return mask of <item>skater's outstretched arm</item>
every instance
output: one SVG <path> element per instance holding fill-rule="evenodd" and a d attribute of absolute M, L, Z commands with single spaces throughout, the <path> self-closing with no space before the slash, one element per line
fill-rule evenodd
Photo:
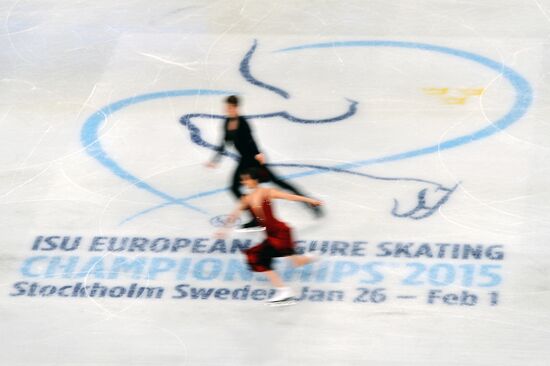
<path fill-rule="evenodd" d="M 322 202 L 318 200 L 311 198 L 299 195 L 291 194 L 274 189 L 270 189 L 269 192 L 269 197 L 272 199 L 282 199 L 291 201 L 295 201 L 304 202 L 310 204 L 314 206 L 318 206 L 322 205 Z"/>
<path fill-rule="evenodd" d="M 237 219 L 240 215 L 240 212 L 247 209 L 248 205 L 248 200 L 246 196 L 243 196 L 232 212 L 229 216 L 225 223 L 225 227 L 228 227 L 232 225 Z"/>
<path fill-rule="evenodd" d="M 227 232 L 230 226 L 235 223 L 239 216 L 241 211 L 248 209 L 248 198 L 244 195 L 228 217 L 224 224 L 223 228 L 222 228 L 216 232 L 215 236 L 219 238 L 224 238 L 227 236 Z"/>
<path fill-rule="evenodd" d="M 216 152 L 216 153 L 212 159 L 205 164 L 207 167 L 214 168 L 217 166 L 221 159 L 225 150 L 226 141 L 227 129 L 227 124 L 228 126 L 229 119 L 226 118 L 224 122 L 223 127 L 222 136 L 220 144 L 215 148 Z"/>

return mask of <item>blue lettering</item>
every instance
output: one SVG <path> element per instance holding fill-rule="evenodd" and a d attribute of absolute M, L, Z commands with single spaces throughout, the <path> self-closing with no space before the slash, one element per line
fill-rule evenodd
<path fill-rule="evenodd" d="M 96 256 L 91 258 L 80 270 L 75 277 L 79 278 L 95 276 L 95 278 L 100 278 L 100 279 L 104 278 L 104 272 L 105 274 L 104 266 L 103 257 Z"/>
<path fill-rule="evenodd" d="M 128 251 L 131 252 L 136 252 L 134 251 L 141 252 L 145 252 L 146 250 L 145 246 L 147 245 L 149 241 L 147 238 L 139 237 L 133 237 L 131 241 Z"/>
<path fill-rule="evenodd" d="M 422 264 L 418 263 L 409 263 L 405 266 L 415 268 L 415 269 L 408 277 L 404 279 L 402 283 L 405 285 L 421 285 L 424 283 L 421 281 L 416 279 L 422 274 L 422 273 L 426 271 L 426 266 Z"/>
<path fill-rule="evenodd" d="M 208 251 L 208 253 L 213 253 L 217 252 L 222 253 L 227 253 L 227 248 L 225 242 L 225 240 L 221 239 L 219 239 L 214 242 L 214 243 L 210 248 Z"/>
<path fill-rule="evenodd" d="M 157 238 L 152 242 L 151 246 L 151 250 L 154 252 L 161 252 L 165 251 L 170 248 L 170 240 L 167 238 Z M 159 243 L 161 243 L 160 247 Z"/>
<path fill-rule="evenodd" d="M 196 279 L 203 280 L 211 280 L 218 277 L 221 272 L 222 268 L 222 262 L 218 259 L 203 259 L 196 263 L 195 268 L 194 266 L 193 274 Z M 209 265 L 212 267 L 210 270 L 207 269 Z"/>
<path fill-rule="evenodd" d="M 105 240 L 109 239 L 106 237 L 99 237 L 97 236 L 93 238 L 89 251 L 101 251 L 105 250 L 102 248 L 106 245 Z"/>
<path fill-rule="evenodd" d="M 202 238 L 198 238 L 194 241 L 192 249 L 192 253 L 206 253 L 206 251 L 204 250 L 206 247 L 206 245 L 202 243 L 209 240 L 208 239 Z"/>
<path fill-rule="evenodd" d="M 331 282 L 341 282 L 344 277 L 352 276 L 357 273 L 359 269 L 359 265 L 356 263 L 348 261 L 339 261 L 335 263 L 335 264 L 331 280 Z"/>
<path fill-rule="evenodd" d="M 235 280 L 235 276 L 238 274 L 239 278 L 244 281 L 248 281 L 252 280 L 253 274 L 247 267 L 243 261 L 234 259 L 229 259 L 223 280 L 227 281 L 231 281 Z"/>
<path fill-rule="evenodd" d="M 66 264 L 62 264 L 62 257 L 56 256 L 52 257 L 49 263 L 44 278 L 51 278 L 58 277 L 58 270 L 63 270 L 63 278 L 71 278 L 74 274 L 76 270 L 76 267 L 79 261 L 79 257 L 73 256 L 69 257 Z"/>
<path fill-rule="evenodd" d="M 367 284 L 375 284 L 381 282 L 384 278 L 383 274 L 376 270 L 374 267 L 383 265 L 383 263 L 379 262 L 371 262 L 362 265 L 361 268 L 365 272 L 370 275 L 371 279 L 362 279 L 361 278 L 360 283 Z"/>
<path fill-rule="evenodd" d="M 25 261 L 24 261 L 20 271 L 21 271 L 22 275 L 26 277 L 40 277 L 42 273 L 32 272 L 31 271 L 32 267 L 35 263 L 41 261 L 46 260 L 49 258 L 45 256 L 36 256 L 25 259 Z M 42 266 L 38 265 L 38 270 L 40 270 Z"/>
<path fill-rule="evenodd" d="M 221 300 L 227 300 L 227 296 L 230 294 L 230 290 L 226 288 L 219 288 L 221 289 L 217 289 L 214 293 L 214 297 Z"/>
<path fill-rule="evenodd" d="M 392 253 L 391 249 L 388 249 L 387 246 L 389 246 L 393 243 L 389 242 L 383 242 L 379 244 L 378 243 L 377 247 L 381 252 L 376 255 L 379 257 L 391 256 L 392 254 Z"/>
<path fill-rule="evenodd" d="M 351 256 L 365 256 L 365 247 L 368 243 L 369 242 L 363 241 L 354 241 L 352 245 Z"/>
<path fill-rule="evenodd" d="M 455 278 L 455 271 L 453 266 L 449 264 L 437 264 L 430 267 L 429 273 L 429 279 L 431 284 L 438 286 L 445 286 L 450 284 L 454 282 Z M 443 278 L 439 275 L 443 272 Z"/>
<path fill-rule="evenodd" d="M 185 258 L 181 260 L 180 261 L 179 267 L 178 269 L 176 279 L 179 280 L 183 280 L 186 278 L 190 268 L 191 264 L 191 258 Z"/>
<path fill-rule="evenodd" d="M 176 261 L 172 259 L 164 257 L 159 257 L 157 258 L 153 258 L 150 263 L 149 269 L 147 273 L 147 278 L 156 279 L 159 273 L 167 272 L 176 267 Z"/>
<path fill-rule="evenodd" d="M 139 279 L 144 271 L 146 260 L 145 258 L 137 258 L 132 261 L 124 257 L 115 257 L 111 270 L 108 276 L 109 279 L 115 279 L 119 277 L 119 272 L 132 272 L 132 279 Z"/>
<path fill-rule="evenodd" d="M 188 247 L 191 243 L 191 240 L 186 238 L 177 238 L 174 243 L 172 247 L 172 252 L 177 252 L 181 249 Z"/>

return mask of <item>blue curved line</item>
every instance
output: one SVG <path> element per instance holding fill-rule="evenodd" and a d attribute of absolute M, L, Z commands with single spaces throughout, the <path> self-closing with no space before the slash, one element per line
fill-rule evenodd
<path fill-rule="evenodd" d="M 174 201 L 165 202 L 157 205 L 156 205 L 144 210 L 140 211 L 137 213 L 128 217 L 120 222 L 119 225 L 122 225 L 133 220 L 134 219 L 138 217 L 161 208 L 165 207 L 179 203 L 184 203 L 182 202 L 177 202 L 178 200 Z"/>
<path fill-rule="evenodd" d="M 250 60 L 254 53 L 257 47 L 257 42 L 255 39 L 252 46 L 243 59 L 240 64 L 240 68 L 239 69 L 242 76 L 250 83 L 254 85 L 271 91 L 281 96 L 286 99 L 290 97 L 289 93 L 277 87 L 270 85 L 259 80 L 253 77 L 250 71 Z"/>
<path fill-rule="evenodd" d="M 416 207 L 403 214 L 398 213 L 399 209 L 399 202 L 394 198 L 394 206 L 391 212 L 392 215 L 396 217 L 402 218 L 406 217 L 415 220 L 420 220 L 430 216 L 443 205 L 447 202 L 451 194 L 455 191 L 458 186 L 457 183 L 454 187 L 450 188 L 445 188 L 441 187 L 437 189 L 441 189 L 447 191 L 447 192 L 434 206 L 430 207 L 426 206 L 426 200 L 425 198 L 427 190 L 425 189 L 418 192 L 417 197 L 418 202 Z M 427 210 L 422 214 L 415 215 L 419 212 L 422 212 L 422 210 Z"/>
<path fill-rule="evenodd" d="M 386 162 L 401 160 L 449 149 L 487 137 L 504 129 L 520 119 L 526 112 L 532 102 L 533 97 L 531 85 L 517 72 L 501 63 L 471 52 L 440 46 L 421 43 L 394 41 L 375 41 L 344 41 L 309 44 L 281 49 L 274 52 L 285 52 L 312 49 L 318 49 L 342 47 L 391 47 L 424 50 L 447 54 L 475 62 L 487 67 L 501 74 L 509 81 L 516 91 L 516 98 L 514 104 L 507 114 L 488 126 L 471 134 L 465 135 L 431 146 L 384 157 L 363 160 L 337 167 L 348 169 Z M 294 178 L 317 174 L 317 170 L 290 176 Z"/>
<path fill-rule="evenodd" d="M 86 149 L 86 152 L 97 160 L 104 166 L 116 175 L 139 188 L 143 189 L 173 204 L 179 204 L 198 212 L 208 214 L 207 212 L 200 208 L 191 205 L 155 188 L 129 172 L 123 168 L 115 161 L 110 156 L 103 148 L 99 139 L 99 130 L 106 118 L 110 115 L 128 106 L 146 101 L 170 97 L 204 95 L 222 95 L 233 94 L 232 92 L 217 90 L 191 89 L 185 90 L 174 90 L 145 94 L 132 97 L 117 101 L 102 108 L 90 116 L 85 122 L 81 131 L 81 142 Z"/>
<path fill-rule="evenodd" d="M 458 57 L 478 63 L 500 73 L 509 81 L 516 91 L 516 99 L 511 109 L 502 117 L 488 126 L 471 134 L 462 136 L 428 147 L 377 158 L 363 160 L 331 166 L 335 169 L 352 169 L 382 163 L 401 160 L 452 148 L 485 138 L 506 128 L 517 121 L 525 114 L 533 99 L 532 89 L 528 82 L 517 72 L 501 63 L 497 62 L 486 57 L 469 52 L 441 46 L 420 43 L 392 41 L 350 41 L 346 42 L 333 42 L 303 45 L 278 50 L 274 52 L 284 52 L 318 48 L 345 47 L 390 47 L 416 49 L 437 52 Z M 315 169 L 309 171 L 287 175 L 284 179 L 293 179 L 320 174 L 327 171 Z M 218 194 L 219 190 L 203 192 L 203 195 Z M 194 195 L 182 199 L 185 201 L 194 199 Z"/>
<path fill-rule="evenodd" d="M 246 118 L 255 119 L 263 119 L 267 118 L 280 117 L 288 120 L 295 123 L 308 124 L 319 124 L 332 123 L 342 121 L 354 115 L 357 111 L 357 106 L 358 102 L 347 98 L 346 99 L 349 103 L 348 110 L 342 114 L 337 116 L 323 119 L 309 119 L 301 118 L 294 116 L 290 114 L 286 111 L 279 112 L 275 112 L 268 114 L 253 115 L 245 116 Z"/>
<path fill-rule="evenodd" d="M 351 169 L 369 165 L 401 160 L 456 147 L 484 138 L 501 131 L 519 120 L 526 112 L 532 102 L 533 97 L 530 85 L 524 78 L 512 69 L 491 59 L 469 52 L 451 48 L 420 43 L 391 41 L 349 41 L 347 42 L 335 42 L 311 44 L 281 49 L 274 52 L 285 52 L 309 49 L 339 47 L 387 47 L 406 48 L 438 52 L 466 59 L 480 64 L 500 73 L 509 81 L 516 91 L 516 98 L 513 106 L 506 114 L 495 122 L 486 127 L 471 134 L 462 136 L 428 147 L 377 158 L 368 159 L 334 166 L 331 168 L 342 169 Z M 182 202 L 223 192 L 224 188 L 198 193 L 176 201 Z M 284 179 L 291 179 L 323 173 L 328 170 L 315 170 L 288 175 Z"/>
<path fill-rule="evenodd" d="M 120 226 L 140 216 L 156 210 L 161 208 L 179 203 L 182 203 L 188 200 L 196 199 L 205 197 L 220 193 L 229 190 L 228 188 L 222 188 L 196 194 L 183 198 L 177 199 L 176 202 L 165 202 L 149 208 L 138 212 L 135 214 L 128 217 L 119 223 Z"/>
<path fill-rule="evenodd" d="M 364 177 L 375 180 L 390 181 L 406 181 L 424 183 L 435 185 L 442 188 L 442 185 L 438 183 L 433 181 L 416 178 L 400 177 L 383 177 L 352 170 L 341 168 L 335 167 L 331 167 L 319 165 L 308 164 L 288 163 L 276 163 L 274 164 L 265 164 L 269 166 L 284 167 L 306 168 L 318 170 L 322 170 L 337 173 L 342 173 Z"/>
<path fill-rule="evenodd" d="M 225 119 L 225 116 L 209 114 L 197 113 L 187 114 L 181 117 L 179 121 L 182 125 L 186 126 L 189 131 L 190 135 L 191 141 L 197 145 L 207 148 L 214 151 L 218 151 L 218 146 L 212 144 L 203 139 L 201 135 L 201 130 L 196 125 L 192 123 L 192 119 L 195 118 L 221 119 Z M 238 155 L 227 151 L 223 151 L 222 155 L 229 157 L 237 161 L 240 159 Z"/>
<path fill-rule="evenodd" d="M 524 115 L 532 102 L 532 90 L 528 82 L 520 75 L 512 69 L 500 63 L 483 56 L 474 53 L 446 47 L 420 43 L 393 41 L 346 41 L 342 42 L 334 42 L 311 44 L 285 48 L 274 52 L 285 52 L 312 49 L 317 49 L 341 47 L 391 47 L 415 49 L 438 52 L 455 56 L 476 62 L 502 74 L 512 85 L 516 91 L 516 99 L 514 105 L 507 114 L 488 126 L 471 134 L 458 137 L 433 146 L 380 158 L 363 160 L 354 163 L 361 166 L 371 164 L 406 159 L 412 157 L 431 153 L 455 147 L 467 143 L 487 137 L 506 128 Z"/>
<path fill-rule="evenodd" d="M 281 163 L 277 163 L 275 164 L 265 164 L 269 166 L 282 167 L 309 168 L 338 173 L 342 173 L 365 177 L 376 180 L 389 181 L 410 181 L 431 184 L 440 188 L 445 188 L 439 183 L 427 180 L 415 178 L 397 177 L 382 177 L 356 171 L 324 166 L 307 164 Z M 165 202 L 139 212 L 127 218 L 120 222 L 120 225 L 124 224 L 140 216 L 164 207 L 175 204 L 175 202 Z M 230 188 L 223 188 L 210 191 L 207 191 L 181 198 L 176 201 L 183 202 L 209 196 L 223 192 L 228 191 Z M 288 179 L 289 176 L 285 176 L 284 179 Z"/>
<path fill-rule="evenodd" d="M 266 114 L 252 115 L 244 116 L 245 118 L 252 119 L 263 119 L 276 117 L 280 117 L 296 123 L 309 124 L 317 124 L 330 123 L 342 121 L 356 114 L 358 102 L 348 99 L 347 99 L 350 104 L 347 111 L 341 115 L 324 119 L 305 119 L 296 117 L 285 111 Z M 201 131 L 192 121 L 193 118 L 224 119 L 227 117 L 220 115 L 198 113 L 197 113 L 183 115 L 180 119 L 180 123 L 188 128 L 190 135 L 191 141 L 196 144 L 217 152 L 218 146 L 212 144 L 202 138 Z M 236 154 L 223 150 L 222 155 L 232 158 L 234 160 L 239 161 L 240 157 Z"/>

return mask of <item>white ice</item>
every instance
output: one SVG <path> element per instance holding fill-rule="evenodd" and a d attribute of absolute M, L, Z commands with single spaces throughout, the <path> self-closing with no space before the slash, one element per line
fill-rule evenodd
<path fill-rule="evenodd" d="M 16 1 L 0 2 L 0 128 L 0 206 L 2 242 L 0 246 L 0 366 L 42 365 L 393 365 L 544 366 L 550 364 L 550 109 L 550 0 L 289 1 Z M 343 115 L 356 102 L 356 109 L 348 118 L 330 123 L 297 123 L 280 116 L 249 119 L 255 136 L 270 164 L 298 164 L 302 167 L 274 166 L 273 170 L 309 194 L 324 201 L 325 216 L 317 220 L 300 203 L 276 202 L 276 214 L 294 228 L 294 238 L 321 255 L 319 263 L 292 276 L 286 260 L 278 260 L 277 267 L 297 293 L 309 289 L 310 297 L 292 307 L 268 308 L 261 299 L 233 299 L 227 292 L 248 287 L 258 295 L 271 286 L 259 275 L 250 278 L 242 254 L 222 252 L 235 239 L 257 243 L 264 235 L 234 233 L 215 246 L 216 217 L 230 212 L 235 203 L 227 188 L 236 162 L 226 157 L 217 171 L 204 167 L 214 152 L 193 142 L 188 128 L 178 121 L 186 114 L 224 114 L 223 100 L 230 92 L 241 95 L 245 116 L 284 112 L 303 120 L 321 120 Z M 193 241 L 178 251 L 90 251 L 96 238 L 164 238 L 171 243 Z M 192 118 L 204 141 L 219 143 L 221 119 Z M 255 43 L 257 47 L 248 62 L 253 79 L 277 88 L 279 93 L 246 80 L 238 66 Z M 71 296 L 78 283 L 88 287 L 97 283 L 108 289 L 105 296 Z M 80 237 L 80 246 L 72 252 L 46 244 L 51 235 L 73 241 Z M 129 296 L 130 285 L 164 289 L 159 298 Z M 453 256 L 452 248 L 466 248 L 483 249 L 482 258 Z M 214 289 L 207 299 L 191 299 L 190 288 Z M 326 46 L 288 51 L 290 47 L 320 44 Z M 328 242 L 329 252 L 322 252 L 320 242 Z M 394 253 L 400 242 L 407 249 Z M 366 288 L 369 296 L 356 298 Z"/>

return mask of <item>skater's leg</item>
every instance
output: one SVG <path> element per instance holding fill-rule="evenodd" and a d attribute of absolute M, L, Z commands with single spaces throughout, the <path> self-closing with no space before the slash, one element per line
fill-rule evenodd
<path fill-rule="evenodd" d="M 306 265 L 316 261 L 318 259 L 317 258 L 313 256 L 301 255 L 291 255 L 290 258 L 292 262 L 294 267 L 298 267 Z"/>
<path fill-rule="evenodd" d="M 273 258 L 275 254 L 275 249 L 269 244 L 268 240 L 264 240 L 262 243 L 251 247 L 245 250 L 244 251 L 248 265 L 251 270 L 255 272 L 273 272 L 272 263 Z"/>
<path fill-rule="evenodd" d="M 233 175 L 231 185 L 231 191 L 236 198 L 239 199 L 241 198 L 243 194 L 242 193 L 240 189 L 241 185 L 240 175 L 242 171 L 243 167 L 239 164 L 236 169 Z"/>
<path fill-rule="evenodd" d="M 275 271 L 272 270 L 264 272 L 267 277 L 276 290 L 275 294 L 270 298 L 267 302 L 271 304 L 278 303 L 286 303 L 289 301 L 294 301 L 294 293 L 290 287 L 285 286 L 285 285 L 280 277 Z"/>
<path fill-rule="evenodd" d="M 298 195 L 304 196 L 304 194 L 294 186 L 288 183 L 280 178 L 271 170 L 265 166 L 263 166 L 263 170 L 264 168 L 267 173 L 270 180 L 275 184 L 282 188 L 290 191 Z"/>
<path fill-rule="evenodd" d="M 280 276 L 272 269 L 272 261 L 275 256 L 277 256 L 277 250 L 270 244 L 268 240 L 266 240 L 260 244 L 245 250 L 245 254 L 247 257 L 248 264 L 251 270 L 264 273 L 272 285 L 275 287 L 276 291 L 274 296 L 267 301 L 270 303 L 276 303 L 286 301 L 293 298 L 293 291 L 288 287 L 286 287 Z"/>
<path fill-rule="evenodd" d="M 264 272 L 264 273 L 273 286 L 277 288 L 285 287 L 285 285 L 282 280 L 281 278 L 275 271 L 271 270 Z"/>
<path fill-rule="evenodd" d="M 263 168 L 267 173 L 270 180 L 275 184 L 279 186 L 284 189 L 288 190 L 296 194 L 302 196 L 306 195 L 294 186 L 288 183 L 280 178 L 268 168 L 264 164 Z M 320 207 L 311 205 L 312 204 L 305 203 L 306 206 L 312 210 L 314 214 L 318 217 L 322 216 L 322 212 Z"/>

